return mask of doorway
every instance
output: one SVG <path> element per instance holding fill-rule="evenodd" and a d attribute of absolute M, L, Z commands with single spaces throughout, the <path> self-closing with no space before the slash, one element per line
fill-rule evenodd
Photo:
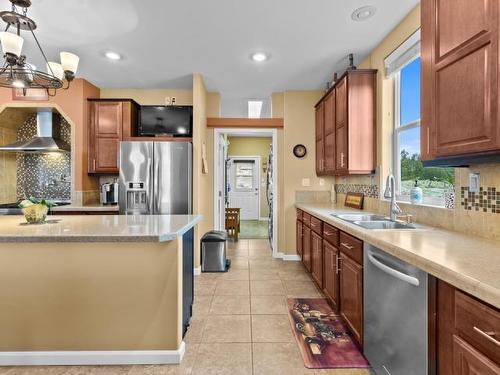
<path fill-rule="evenodd" d="M 269 239 L 273 252 L 273 256 L 278 257 L 277 246 L 277 169 L 277 129 L 215 129 L 214 136 L 214 169 L 215 173 L 214 184 L 214 221 L 216 229 L 225 230 L 226 209 L 237 209 L 240 213 L 239 239 Z"/>

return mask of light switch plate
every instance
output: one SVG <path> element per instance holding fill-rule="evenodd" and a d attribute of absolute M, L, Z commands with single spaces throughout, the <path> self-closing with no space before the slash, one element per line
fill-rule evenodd
<path fill-rule="evenodd" d="M 308 187 L 312 186 L 310 184 L 310 179 L 308 178 L 303 178 L 302 181 L 302 186 L 304 187 Z"/>
<path fill-rule="evenodd" d="M 319 179 L 319 184 L 320 186 L 324 186 L 325 184 L 325 180 L 322 178 Z"/>
<path fill-rule="evenodd" d="M 469 176 L 469 192 L 475 193 L 479 192 L 480 186 L 480 177 L 479 173 L 470 173 Z"/>

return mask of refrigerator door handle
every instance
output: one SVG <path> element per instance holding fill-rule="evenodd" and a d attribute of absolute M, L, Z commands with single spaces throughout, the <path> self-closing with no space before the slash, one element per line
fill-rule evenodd
<path fill-rule="evenodd" d="M 148 163 L 149 174 L 147 192 L 147 208 L 148 214 L 153 214 L 154 208 L 154 179 L 152 178 L 154 170 L 154 156 L 152 152 L 151 152 L 150 156 L 151 156 Z"/>
<path fill-rule="evenodd" d="M 152 182 L 154 194 L 154 210 L 153 214 L 159 214 L 160 212 L 161 205 L 160 198 L 160 183 L 161 179 L 160 164 L 160 158 L 159 154 L 155 149 L 154 156 L 154 170 Z"/>

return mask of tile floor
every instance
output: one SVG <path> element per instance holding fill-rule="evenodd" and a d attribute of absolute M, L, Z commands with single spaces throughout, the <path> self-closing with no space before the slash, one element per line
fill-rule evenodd
<path fill-rule="evenodd" d="M 46 367 L 14 368 L 0 367 L 0 375 L 172 375 L 176 374 L 189 375 L 308 375 L 368 375 L 371 371 L 351 369 L 327 370 L 309 370 L 305 368 L 296 343 L 293 337 L 286 309 L 286 297 L 321 297 L 322 293 L 316 287 L 300 262 L 289 262 L 273 259 L 267 240 L 257 239 L 228 244 L 228 255 L 232 261 L 232 266 L 228 274 L 208 273 L 195 277 L 195 300 L 192 324 L 185 338 L 186 352 L 182 365 L 120 366 L 78 366 L 64 367 L 60 366 Z"/>

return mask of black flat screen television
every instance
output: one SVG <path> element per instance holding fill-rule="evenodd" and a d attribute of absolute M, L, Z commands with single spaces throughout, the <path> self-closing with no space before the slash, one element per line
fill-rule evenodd
<path fill-rule="evenodd" d="M 177 137 L 192 137 L 192 127 L 193 123 L 192 106 L 142 106 L 140 107 L 138 132 L 140 136 L 156 136 L 167 135 Z"/>

